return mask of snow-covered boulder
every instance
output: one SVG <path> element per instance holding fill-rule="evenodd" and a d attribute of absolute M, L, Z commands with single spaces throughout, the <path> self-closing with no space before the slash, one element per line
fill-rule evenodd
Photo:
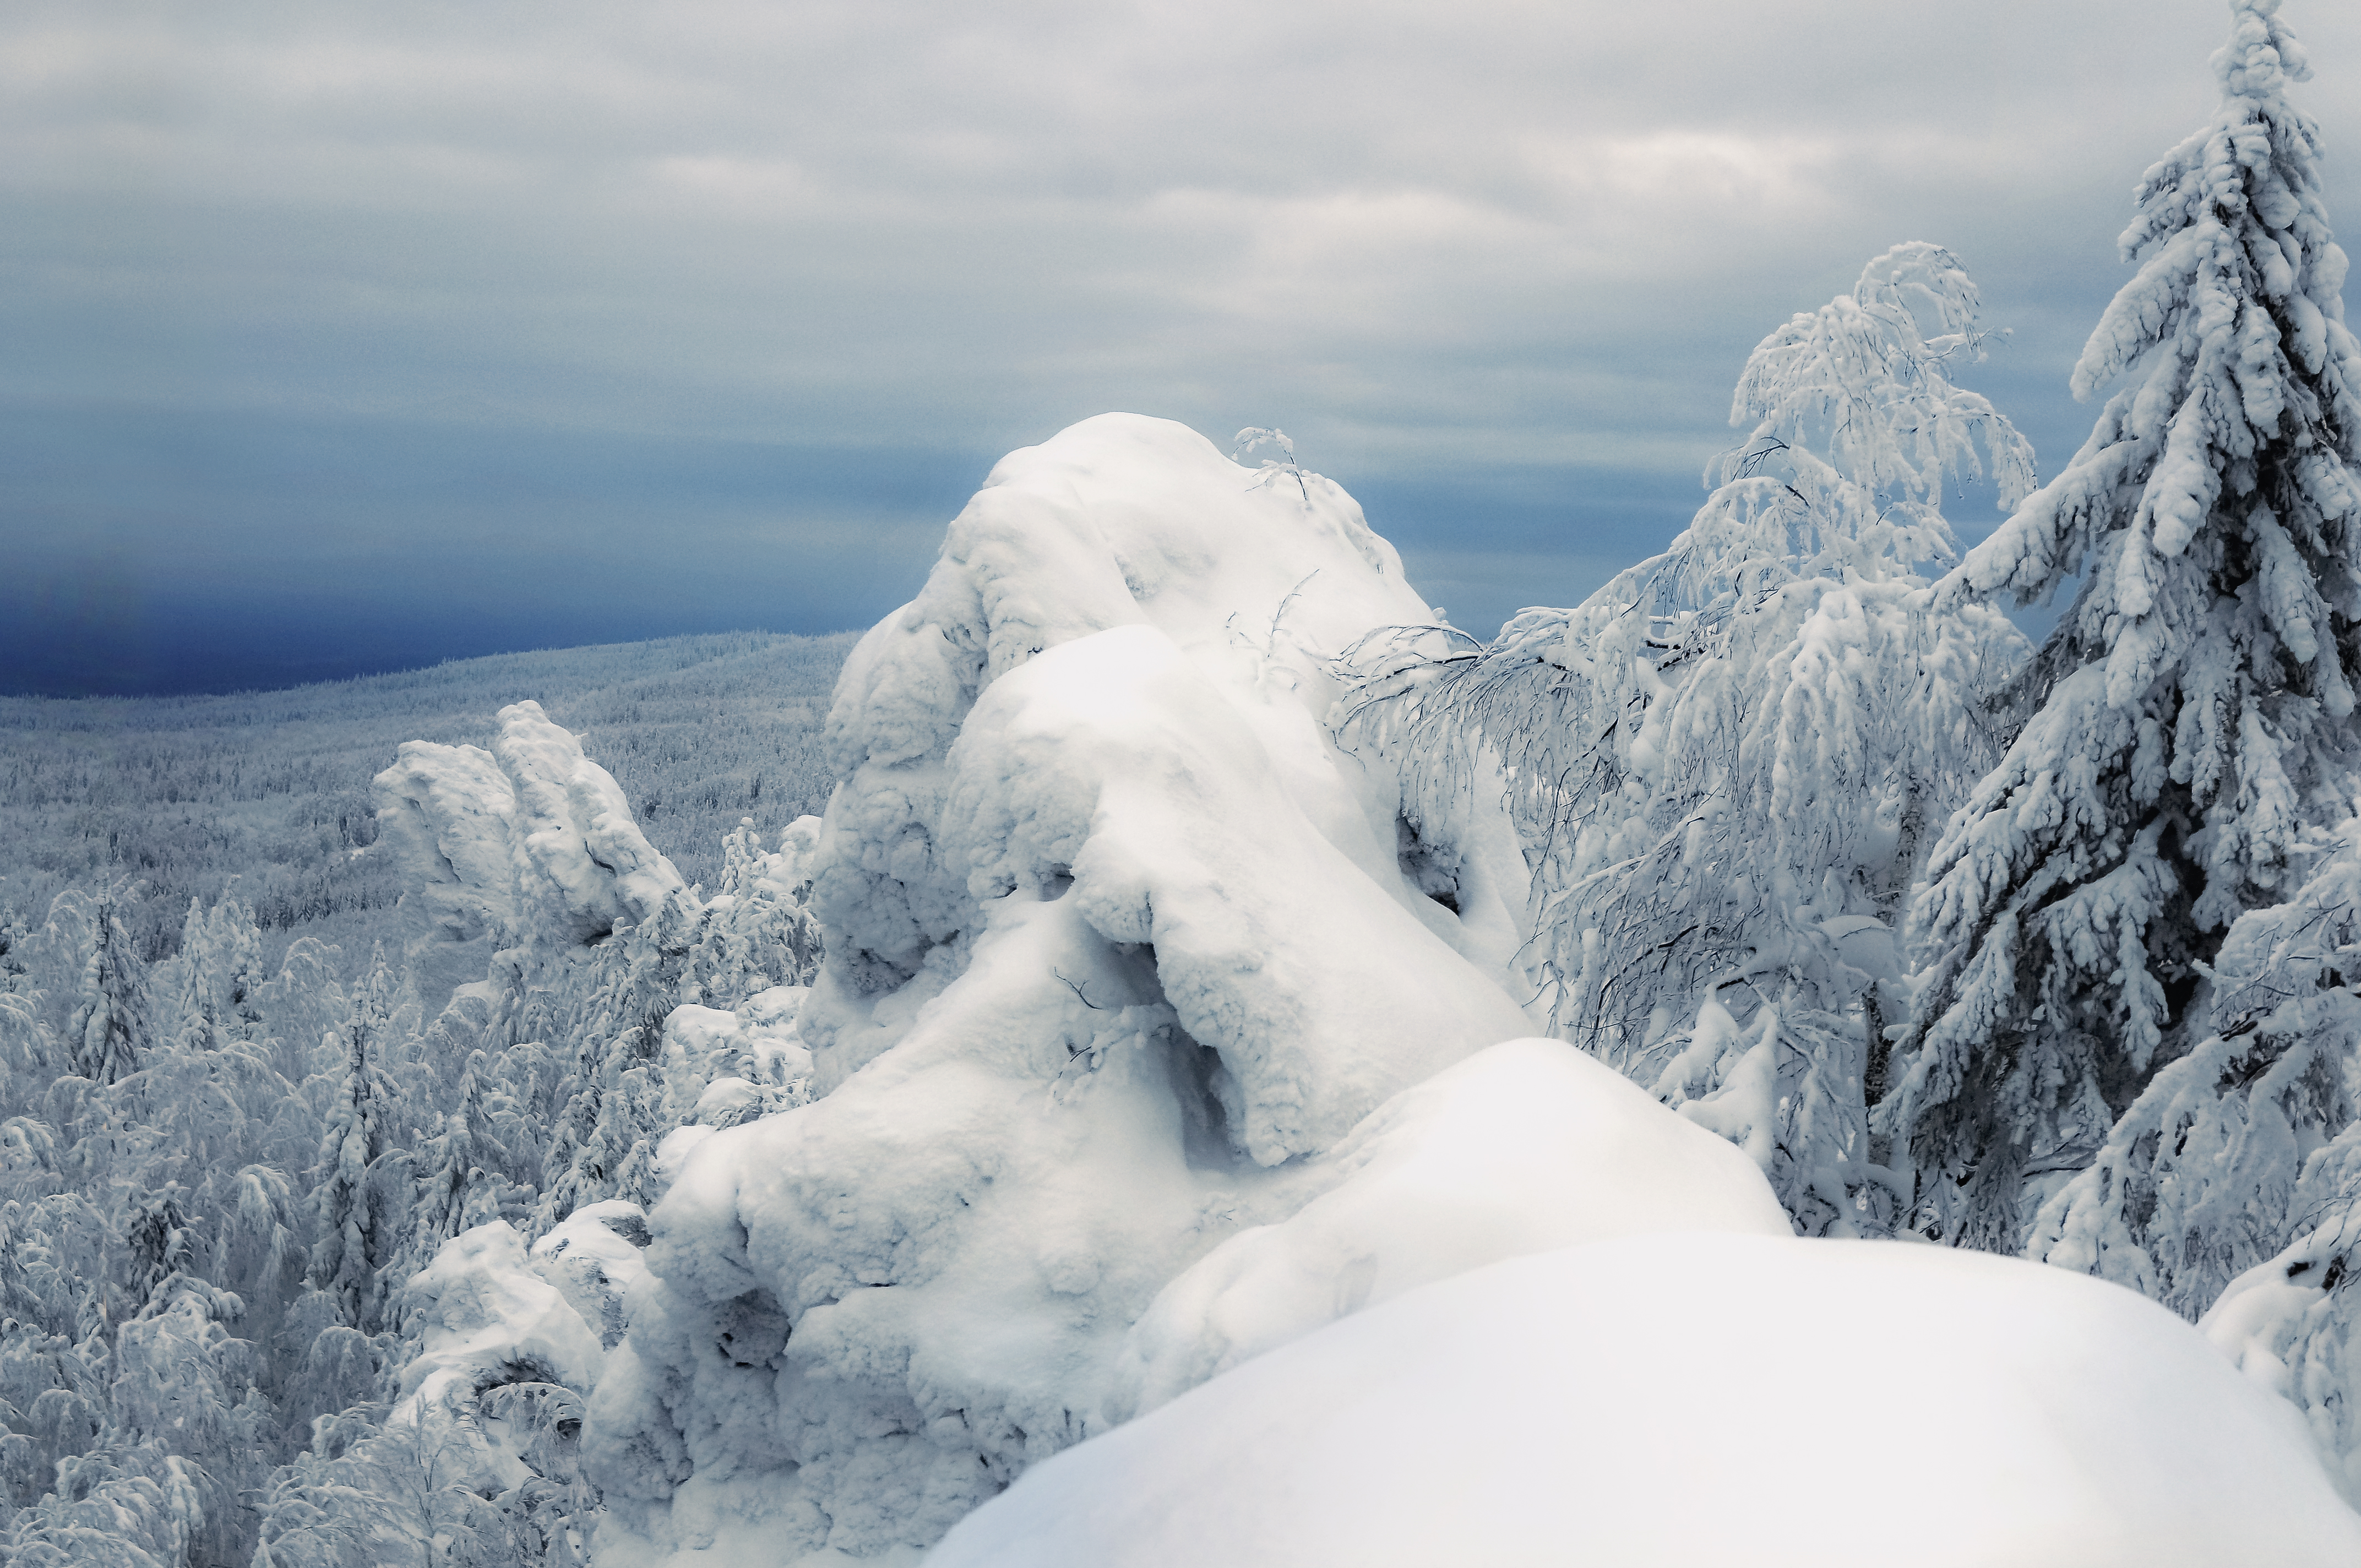
<path fill-rule="evenodd" d="M 407 959 L 425 1006 L 434 1013 L 457 987 L 482 981 L 494 953 L 515 923 L 517 893 L 514 857 L 516 801 L 513 787 L 491 754 L 475 747 L 412 740 L 400 746 L 396 762 L 375 778 L 380 851 L 392 856 L 404 881 L 400 913 Z"/>
<path fill-rule="evenodd" d="M 638 925 L 651 918 L 666 897 L 686 887 L 671 862 L 650 845 L 612 776 L 587 758 L 577 736 L 549 720 L 536 702 L 523 701 L 502 708 L 493 752 L 514 787 L 519 854 L 528 877 L 534 872 L 555 885 L 576 941 L 587 941 L 608 933 L 620 924 Z"/>
<path fill-rule="evenodd" d="M 608 1350 L 620 1341 L 627 1324 L 629 1298 L 649 1277 L 641 1255 L 650 1240 L 643 1212 L 636 1205 L 620 1200 L 608 1200 L 580 1207 L 533 1245 L 528 1257 L 534 1273 L 556 1289 Z"/>
<path fill-rule="evenodd" d="M 2344 1564 L 2361 1560 L 2361 1519 L 2337 1499 L 2289 1409 L 2237 1373 L 2180 1318 L 2123 1288 L 2030 1263 L 1908 1244 L 1789 1240 L 1730 1234 L 1656 1234 L 1514 1259 L 1414 1291 L 1248 1363 L 1144 1418 L 1038 1466 L 950 1532 L 928 1568 L 1290 1568 L 1303 1564 L 1661 1565 L 2076 1568 Z"/>
<path fill-rule="evenodd" d="M 924 1545 L 1027 1465 L 1102 1428 L 1126 1335 L 1177 1276 L 1240 1231 L 1285 1220 L 1354 1173 L 1323 1158 L 1379 1106 L 1486 1047 L 1532 1033 L 1510 987 L 1524 870 L 1497 801 L 1425 815 L 1415 847 L 1455 868 L 1455 911 L 1422 885 L 1432 866 L 1405 866 L 1400 778 L 1336 748 L 1323 721 L 1339 694 L 1326 658 L 1375 626 L 1433 619 L 1348 496 L 1319 477 L 1244 469 L 1177 424 L 1106 415 L 1005 459 L 954 524 L 923 594 L 868 634 L 845 668 L 828 729 L 838 782 L 819 839 L 813 893 L 828 956 L 796 1025 L 821 1097 L 801 1109 L 666 1144 L 679 1175 L 650 1217 L 653 1277 L 593 1402 L 585 1451 L 612 1509 L 600 1552 L 617 1564 L 752 1541 L 784 1563 L 823 1548 L 865 1554 Z M 1554 1237 L 1561 1219 L 1510 1220 L 1467 1205 L 1499 1244 L 1448 1255 L 1415 1240 L 1382 1244 L 1402 1277 Z"/>
<path fill-rule="evenodd" d="M 403 1370 L 401 1388 L 406 1400 L 470 1399 L 484 1386 L 515 1379 L 522 1368 L 542 1380 L 585 1393 L 598 1380 L 605 1359 L 598 1334 L 557 1286 L 534 1270 L 522 1236 L 504 1222 L 492 1222 L 445 1242 L 433 1262 L 408 1283 L 419 1317 L 422 1348 Z"/>

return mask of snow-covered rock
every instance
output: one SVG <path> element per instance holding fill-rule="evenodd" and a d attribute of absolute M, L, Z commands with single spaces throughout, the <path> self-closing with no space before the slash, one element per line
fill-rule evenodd
<path fill-rule="evenodd" d="M 585 1392 L 598 1379 L 605 1358 L 598 1334 L 559 1288 L 534 1270 L 522 1236 L 502 1221 L 470 1229 L 443 1245 L 433 1262 L 408 1283 L 417 1307 L 423 1346 L 402 1373 L 401 1390 L 406 1400 L 468 1399 L 488 1384 L 514 1380 L 520 1368 L 530 1368 L 540 1379 Z"/>
<path fill-rule="evenodd" d="M 1906 1244 L 1658 1234 L 1515 1259 L 1417 1290 L 1267 1354 L 1141 1419 L 1037 1467 L 952 1530 L 928 1568 L 1289 1568 L 1302 1564 L 1664 1564 L 2061 1568 L 2337 1564 L 2361 1560 L 2361 1519 L 2337 1499 L 2290 1410 L 2228 1366 L 2182 1320 L 2120 1288 L 2029 1263 Z"/>
<path fill-rule="evenodd" d="M 516 802 L 513 787 L 491 754 L 475 747 L 412 740 L 400 746 L 396 762 L 375 778 L 380 842 L 401 868 L 406 883 L 400 908 L 406 956 L 423 1001 L 432 1013 L 460 985 L 480 981 L 516 916 L 514 848 Z"/>
<path fill-rule="evenodd" d="M 641 1255 L 650 1240 L 643 1212 L 636 1205 L 620 1200 L 608 1200 L 579 1208 L 533 1245 L 528 1257 L 534 1272 L 557 1289 L 607 1350 L 618 1343 L 626 1327 L 628 1299 L 649 1277 Z"/>
<path fill-rule="evenodd" d="M 673 864 L 650 845 L 612 777 L 587 758 L 577 737 L 549 720 L 537 703 L 525 701 L 500 709 L 494 750 L 410 740 L 375 781 L 381 830 L 404 875 L 402 918 L 407 957 L 431 1016 L 458 987 L 483 981 L 498 951 L 531 946 L 538 937 L 560 949 L 603 938 L 617 927 L 647 921 L 666 899 L 687 892 Z"/>
<path fill-rule="evenodd" d="M 522 859 L 558 889 L 576 939 L 586 942 L 623 924 L 639 925 L 651 917 L 666 896 L 686 887 L 673 864 L 648 842 L 613 777 L 586 757 L 577 737 L 548 719 L 537 703 L 526 700 L 501 709 L 493 752 L 513 785 Z"/>
<path fill-rule="evenodd" d="M 825 1549 L 868 1554 L 923 1545 L 1027 1465 L 1101 1429 L 1126 1336 L 1162 1289 L 1239 1231 L 1284 1220 L 1355 1173 L 1416 1163 L 1377 1134 L 1362 1164 L 1324 1160 L 1373 1110 L 1488 1046 L 1532 1033 L 1510 989 L 1524 870 L 1497 802 L 1421 821 L 1420 850 L 1459 869 L 1455 913 L 1405 872 L 1400 778 L 1336 748 L 1323 720 L 1339 694 L 1325 659 L 1372 627 L 1433 619 L 1350 499 L 1323 479 L 1243 469 L 1180 425 L 1115 414 L 1005 458 L 954 524 L 921 597 L 870 632 L 845 668 L 829 730 L 838 784 L 820 836 L 813 892 L 828 957 L 796 1024 L 822 1098 L 787 1113 L 666 1142 L 659 1161 L 679 1174 L 651 1216 L 650 1286 L 593 1401 L 585 1450 L 610 1506 L 601 1559 L 619 1564 L 756 1541 L 779 1562 Z M 1554 1194 L 1531 1223 L 1496 1212 L 1508 1166 L 1477 1175 L 1464 1214 L 1493 1238 L 1454 1254 L 1346 1213 L 1334 1223 L 1403 1279 L 1555 1239 L 1569 1222 Z M 1721 1178 L 1732 1168 L 1700 1134 L 1690 1151 Z M 1630 1113 L 1674 1119 L 1632 1093 Z"/>

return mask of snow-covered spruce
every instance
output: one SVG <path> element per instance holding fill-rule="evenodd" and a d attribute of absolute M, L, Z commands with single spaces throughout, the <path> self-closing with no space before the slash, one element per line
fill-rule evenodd
<path fill-rule="evenodd" d="M 1953 558 L 1951 534 L 1937 506 L 1948 476 L 1983 472 L 1982 443 L 2006 505 L 2031 488 L 2031 451 L 1986 400 L 1950 383 L 1951 367 L 1975 353 L 1977 291 L 1952 256 L 1916 242 L 1872 259 L 1852 292 L 1795 317 L 1756 346 L 1738 383 L 1731 420 L 1752 433 L 1708 475 L 1719 485 L 1670 550 L 1623 573 L 1575 610 L 1527 609 L 1487 646 L 1443 627 L 1392 628 L 1353 649 L 1352 739 L 1411 773 L 1411 825 L 1505 789 L 1535 872 L 1526 920 L 1552 1026 L 1752 1153 L 1806 1234 L 1883 1234 L 1907 1190 L 1872 1154 L 1866 1111 L 1883 1087 L 1886 1025 L 1907 1006 L 1892 935 L 1926 843 L 1998 756 L 1979 699 L 2022 662 L 2025 641 L 1996 611 L 1973 604 L 1931 612 L 1918 570 Z"/>
<path fill-rule="evenodd" d="M 2042 1206 L 2027 1255 L 2115 1279 L 2195 1318 L 2214 1301 L 2231 1279 L 2283 1250 L 2301 1230 L 2336 1223 L 2361 1192 L 2361 1137 L 2350 1074 L 2361 1039 L 2361 1003 L 2351 989 L 2361 977 L 2361 821 L 2350 817 L 2313 843 L 2315 868 L 2289 902 L 2243 915 L 2227 934 L 2213 966 L 2208 1035 L 2187 1054 L 2161 1069 L 2115 1124 L 2094 1162 Z"/>
<path fill-rule="evenodd" d="M 2344 252 L 2333 242 L 2315 170 L 2317 128 L 2283 94 L 2309 68 L 2269 0 L 2235 0 L 2232 38 L 2214 60 L 2224 96 L 2215 118 L 2147 173 L 2123 251 L 2140 269 L 2103 316 L 2073 373 L 2078 397 L 2120 382 L 2075 460 L 1945 579 L 1936 597 L 1947 607 L 2006 591 L 2029 603 L 2081 573 L 2081 596 L 2020 681 L 2024 729 L 1935 849 L 1912 921 L 1927 975 L 1880 1120 L 1916 1171 L 1912 1225 L 1958 1244 L 2015 1251 L 2045 1194 L 2101 1154 L 2113 1126 L 2165 1064 L 2198 1047 L 2211 1012 L 2204 974 L 2235 919 L 2294 892 L 2305 830 L 2348 811 L 2361 626 L 2361 349 L 2343 323 Z M 2114 1190 L 2136 1203 L 2137 1181 Z"/>

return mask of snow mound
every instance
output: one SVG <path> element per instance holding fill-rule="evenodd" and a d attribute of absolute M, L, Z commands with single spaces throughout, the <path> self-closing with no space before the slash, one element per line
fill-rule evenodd
<path fill-rule="evenodd" d="M 954 524 L 923 594 L 869 633 L 846 666 L 828 729 L 838 784 L 819 837 L 811 900 L 825 927 L 825 963 L 795 1024 L 820 1098 L 796 1110 L 667 1141 L 661 1162 L 678 1173 L 651 1216 L 653 1276 L 591 1406 L 584 1453 L 610 1506 L 601 1560 L 620 1563 L 738 1550 L 755 1535 L 777 1562 L 827 1550 L 871 1554 L 924 1545 L 1027 1466 L 1100 1429 L 1125 1336 L 1169 1282 L 1241 1229 L 1283 1220 L 1351 1173 L 1322 1159 L 1385 1102 L 1489 1045 L 1532 1033 L 1508 987 L 1525 873 L 1502 811 L 1474 802 L 1419 825 L 1422 852 L 1461 868 L 1455 911 L 1404 870 L 1400 777 L 1337 750 L 1323 720 L 1340 693 L 1326 658 L 1374 626 L 1433 619 L 1348 497 L 1325 480 L 1244 469 L 1180 425 L 1115 414 L 1005 458 Z M 720 1024 L 694 1042 L 686 1019 L 678 1043 L 709 1060 Z"/>
<path fill-rule="evenodd" d="M 580 1207 L 533 1245 L 529 1256 L 533 1272 L 557 1290 L 584 1323 L 597 1334 L 603 1349 L 612 1349 L 625 1332 L 629 1296 L 649 1277 L 641 1255 L 650 1240 L 643 1212 L 637 1205 L 620 1200 L 608 1200 Z"/>
<path fill-rule="evenodd" d="M 2249 1377 L 2298 1409 L 2344 1497 L 2361 1508 L 2361 1356 L 2355 1354 L 2361 1307 L 2347 1281 L 2356 1261 L 2361 1261 L 2361 1215 L 2349 1208 L 2273 1257 L 2234 1278 L 2198 1324 L 2202 1332 Z"/>
<path fill-rule="evenodd" d="M 1727 1141 L 1669 1113 L 1629 1080 L 1564 1043 L 1531 1037 L 1493 1047 L 1398 1097 L 1367 1120 L 1324 1163 L 1346 1178 L 1281 1223 L 1234 1235 L 1167 1287 L 1126 1338 L 1109 1412 L 1119 1420 L 1153 1408 L 1246 1360 L 1340 1318 L 1416 1288 L 1500 1260 L 1622 1235 L 1676 1230 L 1727 1230 L 1785 1237 L 1791 1226 L 1754 1165 Z"/>
<path fill-rule="evenodd" d="M 2018 1260 L 1902 1244 L 1658 1234 L 1512 1260 L 1410 1293 L 1246 1365 L 1145 1418 L 1040 1465 L 950 1532 L 929 1568 L 1248 1568 L 1310 1563 L 1663 1564 L 2066 1568 L 2361 1561 L 2361 1520 L 2336 1498 L 2290 1411 L 2228 1365 L 2183 1321 L 2120 1288 Z"/>

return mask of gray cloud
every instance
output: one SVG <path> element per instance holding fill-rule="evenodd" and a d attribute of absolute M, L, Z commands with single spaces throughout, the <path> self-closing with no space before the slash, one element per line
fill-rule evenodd
<path fill-rule="evenodd" d="M 1170 415 L 1213 433 L 1276 422 L 1451 587 L 1430 590 L 1473 626 L 1530 597 L 1571 597 L 1664 535 L 1689 504 L 1745 351 L 1778 320 L 1846 288 L 1866 257 L 1904 237 L 1949 243 L 1983 281 L 1991 323 L 2016 331 L 1982 380 L 2057 465 L 2088 422 L 2063 393 L 2064 370 L 2122 273 L 2113 247 L 2139 171 L 2206 114 L 2225 10 L 2211 0 L 1776 5 L 87 5 L 32 2 L 0 13 L 1 403 L 44 417 L 38 486 L 16 485 L 0 528 L 118 553 L 178 516 L 212 577 L 269 571 L 300 514 L 305 559 L 360 564 L 389 530 L 465 561 L 485 536 L 560 532 L 626 577 L 635 541 L 658 526 L 767 540 L 811 566 L 796 629 L 853 622 L 914 585 L 957 484 L 860 491 L 863 468 L 978 474 L 993 455 L 1108 407 Z M 2301 0 L 2289 10 L 2322 72 L 2301 100 L 2324 123 L 2335 209 L 2361 213 L 2361 13 Z M 168 509 L 122 474 L 124 444 L 188 419 L 225 422 L 268 458 L 185 466 Z M 498 504 L 465 487 L 505 432 L 520 450 Z M 759 479 L 703 482 L 724 449 L 776 454 Z M 607 585 L 589 583 L 551 620 L 595 636 Z M 566 451 L 618 454 L 587 501 Z M 874 548 L 853 562 L 826 531 L 858 514 Z M 445 488 L 444 510 L 420 498 L 421 464 Z"/>

